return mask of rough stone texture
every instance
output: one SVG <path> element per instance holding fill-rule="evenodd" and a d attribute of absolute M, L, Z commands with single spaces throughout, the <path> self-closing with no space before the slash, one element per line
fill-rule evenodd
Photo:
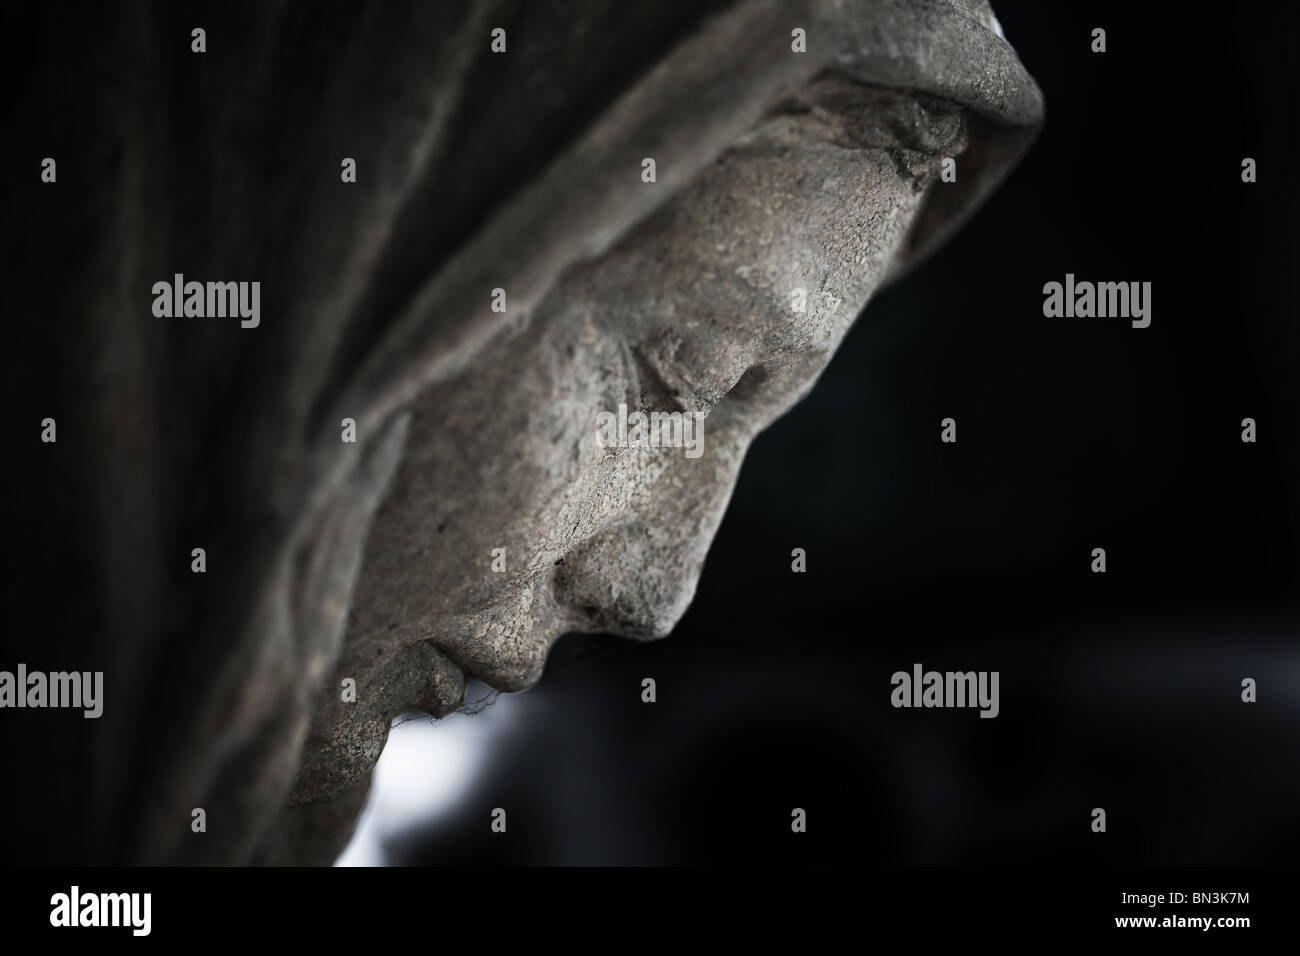
<path fill-rule="evenodd" d="M 899 262 L 910 228 L 945 155 L 960 154 L 966 142 L 962 112 L 948 105 L 828 76 L 744 136 L 662 209 L 605 255 L 568 272 L 534 310 L 488 347 L 470 368 L 416 399 L 405 461 L 370 534 L 347 641 L 330 683 L 358 679 L 359 703 L 324 696 L 299 787 L 299 798 L 320 798 L 369 769 L 378 748 L 356 746 L 357 739 L 384 733 L 392 718 L 411 708 L 441 714 L 458 705 L 464 681 L 450 680 L 429 647 L 501 691 L 520 690 L 539 679 L 550 644 L 565 631 L 604 631 L 641 639 L 666 635 L 686 608 L 749 441 L 810 386 L 872 291 Z M 599 448 L 595 416 L 622 403 L 631 410 L 703 412 L 702 456 L 688 459 L 681 449 Z M 490 571 L 493 548 L 506 548 L 506 573 Z M 807 289 L 806 312 L 793 312 L 792 289 Z"/>
<path fill-rule="evenodd" d="M 327 861 L 347 835 L 392 716 L 415 708 L 440 715 L 460 704 L 466 671 L 506 690 L 536 680 L 550 645 L 563 630 L 610 630 L 641 639 L 664 634 L 685 608 L 749 440 L 806 391 L 873 290 L 926 252 L 979 203 L 1027 145 L 1042 114 L 1041 97 L 979 2 L 863 0 L 541 4 L 467 1 L 336 10 L 296 2 L 191 12 L 139 1 L 67 17 L 47 8 L 8 14 L 6 35 L 29 39 L 10 59 L 28 77 L 5 117 L 22 162 L 0 187 L 15 228 L 6 231 L 4 262 L 32 288 L 2 359 L 14 453 L 5 474 L 4 661 L 106 672 L 106 713 L 98 722 L 33 711 L 0 715 L 7 774 L 4 809 L 30 824 L 7 846 L 11 859 L 69 862 Z M 596 448 L 593 416 L 623 401 L 635 409 L 705 411 L 704 455 Z M 149 289 L 178 271 L 197 279 L 262 281 L 262 326 L 243 331 L 234 319 L 155 319 Z M 960 151 L 958 184 L 935 184 L 937 158 Z M 58 186 L 37 183 L 37 154 L 59 157 Z M 37 445 L 35 422 L 58 418 L 59 444 Z M 508 55 L 488 54 L 488 29 L 509 28 Z M 358 158 L 359 183 L 339 184 L 340 157 Z M 208 28 L 209 53 L 189 53 L 189 29 Z M 207 548 L 209 573 L 189 573 L 190 548 Z M 342 675 L 358 680 L 358 704 L 338 700 Z M 339 442 L 341 418 L 357 419 L 359 444 Z M 509 313 L 490 312 L 491 288 L 508 289 Z M 809 53 L 790 53 L 792 27 L 807 29 Z M 658 183 L 640 182 L 641 157 L 657 159 Z M 208 834 L 190 832 L 191 808 L 206 808 Z M 809 289 L 807 312 L 790 310 L 792 287 Z M 507 548 L 507 573 L 488 570 L 495 547 Z"/>

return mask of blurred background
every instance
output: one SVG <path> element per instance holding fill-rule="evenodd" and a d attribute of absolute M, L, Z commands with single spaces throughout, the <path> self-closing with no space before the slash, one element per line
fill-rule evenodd
<path fill-rule="evenodd" d="M 1294 57 L 1300 17 L 1294 5 L 1049 4 L 1003 0 L 994 5 L 1007 37 L 1046 93 L 1048 125 L 1021 167 L 952 242 L 868 307 L 810 397 L 755 442 L 687 615 L 669 638 L 649 646 L 577 634 L 561 640 L 538 687 L 517 696 L 471 688 L 472 714 L 406 720 L 394 731 L 346 864 L 1024 863 L 1293 864 L 1300 849 L 1300 552 L 1297 286 Z M 982 721 L 976 711 L 892 709 L 890 675 L 918 663 L 937 670 L 1000 670 L 1001 715 Z M 1120 319 L 1044 319 L 1042 285 L 1070 272 L 1085 281 L 1152 281 L 1152 327 L 1139 331 Z M 940 419 L 957 419 L 958 444 L 939 443 Z M 1240 442 L 1242 418 L 1257 419 L 1258 443 Z M 793 547 L 807 549 L 807 574 L 790 572 Z M 1258 160 L 1258 183 L 1241 182 L 1242 158 Z M 1108 573 L 1091 573 L 1092 548 L 1106 548 Z M 1107 833 L 1090 832 L 1092 808 L 1107 809 Z M 807 833 L 791 833 L 791 808 L 807 810 Z M 1107 53 L 1089 52 L 1094 27 L 1107 29 Z M 1258 703 L 1241 702 L 1242 678 L 1258 681 Z M 656 679 L 657 703 L 641 702 L 642 678 Z M 495 807 L 507 809 L 507 833 L 488 827 Z"/>

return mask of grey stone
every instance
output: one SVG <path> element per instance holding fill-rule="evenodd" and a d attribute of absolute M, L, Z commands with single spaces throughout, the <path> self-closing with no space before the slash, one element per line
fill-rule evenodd
<path fill-rule="evenodd" d="M 56 605 L 37 587 L 5 606 L 6 652 L 30 663 L 56 656 L 107 673 L 106 715 L 93 726 L 7 732 L 6 748 L 44 783 L 24 791 L 9 782 L 7 810 L 59 823 L 16 855 L 65 862 L 328 862 L 347 837 L 392 718 L 414 709 L 440 716 L 460 706 L 467 674 L 509 691 L 535 682 L 557 635 L 583 629 L 647 639 L 667 634 L 686 607 L 750 440 L 808 390 L 871 294 L 933 249 L 983 200 L 1026 149 L 1042 117 L 1041 96 L 981 3 L 954 0 L 678 1 L 651 5 L 480 3 L 392 6 L 322 16 L 291 4 L 209 26 L 209 54 L 189 54 L 178 16 L 161 3 L 85 24 L 87 39 L 64 37 L 66 60 L 40 61 L 14 115 L 26 142 L 54 138 L 51 115 L 85 136 L 61 158 L 58 195 L 4 183 L 25 242 L 6 238 L 6 261 L 52 280 L 45 328 L 22 329 L 4 364 L 27 421 L 58 412 L 60 444 L 21 456 L 7 510 L 27 548 L 5 547 L 28 580 L 72 594 Z M 146 290 L 176 272 L 202 279 L 261 279 L 263 322 L 255 331 L 213 319 L 155 319 Z M 634 409 L 704 413 L 703 450 L 598 448 L 594 416 L 622 404 Z M 510 30 L 509 54 L 488 53 L 488 30 Z M 958 182 L 936 182 L 942 156 L 958 158 Z M 188 573 L 192 546 L 208 549 L 208 574 Z M 341 157 L 358 158 L 358 183 L 338 182 Z M 209 833 L 190 833 L 190 809 L 206 808 Z M 56 227 L 61 204 L 78 211 L 74 233 Z M 339 441 L 342 418 L 357 420 L 358 444 Z M 790 51 L 793 27 L 807 30 L 808 53 Z M 657 160 L 657 183 L 640 181 L 645 156 Z M 507 313 L 489 309 L 495 287 L 507 289 Z M 357 680 L 357 702 L 340 699 L 344 677 Z M 506 548 L 506 572 L 491 571 L 492 549 Z M 807 288 L 806 312 L 791 308 L 797 287 Z"/>

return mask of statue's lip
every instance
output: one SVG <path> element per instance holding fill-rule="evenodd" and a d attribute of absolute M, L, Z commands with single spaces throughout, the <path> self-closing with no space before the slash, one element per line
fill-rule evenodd
<path fill-rule="evenodd" d="M 441 622 L 438 634 L 426 638 L 426 642 L 447 662 L 458 669 L 466 680 L 474 679 L 502 693 L 517 693 L 535 686 L 542 677 L 551 649 L 564 634 L 605 629 L 596 627 L 577 610 L 558 600 L 550 580 L 539 576 L 530 582 L 525 592 L 514 592 L 509 598 L 481 607 L 472 615 Z M 456 710 L 463 702 L 445 697 L 441 702 L 448 712 Z M 524 618 L 528 623 L 526 630 L 518 625 Z"/>
<path fill-rule="evenodd" d="M 428 645 L 434 655 L 454 677 L 459 679 L 446 680 L 445 672 L 431 672 L 427 684 L 427 695 L 417 705 L 431 716 L 439 719 L 454 713 L 463 705 L 468 682 L 471 678 L 481 680 L 483 679 L 464 665 L 446 648 L 429 640 Z"/>
<path fill-rule="evenodd" d="M 547 653 L 541 656 L 541 666 L 529 667 L 527 662 L 506 658 L 493 663 L 471 662 L 454 648 L 441 644 L 429 642 L 434 651 L 462 676 L 457 688 L 442 687 L 434 689 L 419 707 L 438 719 L 458 710 L 463 704 L 467 685 L 470 680 L 475 680 L 499 692 L 516 693 L 532 688 L 540 679 L 546 657 L 558 635 L 546 639 Z"/>

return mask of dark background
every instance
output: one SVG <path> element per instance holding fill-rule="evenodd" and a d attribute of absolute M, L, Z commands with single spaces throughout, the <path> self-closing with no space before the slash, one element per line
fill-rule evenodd
<path fill-rule="evenodd" d="M 598 864 L 764 862 L 1292 864 L 1300 847 L 1300 646 L 1297 640 L 1298 488 L 1296 281 L 1295 63 L 1300 20 L 1294 5 L 998 2 L 994 5 L 1007 35 L 1046 94 L 1047 127 L 1025 161 L 952 243 L 870 305 L 810 397 L 755 442 L 690 609 L 672 636 L 651 646 L 570 635 L 554 651 L 544 681 L 518 701 L 521 718 L 457 808 L 387 844 L 389 862 Z M 916 662 L 937 670 L 1000 670 L 1001 716 L 987 721 L 972 710 L 893 710 L 889 675 Z M 1152 281 L 1152 327 L 1140 330 L 1121 319 L 1044 319 L 1042 285 L 1070 272 L 1083 281 Z M 958 444 L 939 443 L 940 419 L 957 418 Z M 490 833 L 488 813 L 509 808 L 508 834 Z M 790 832 L 790 809 L 807 809 L 808 833 Z M 807 549 L 808 573 L 790 572 L 791 548 Z M 1107 549 L 1108 573 L 1090 573 L 1092 548 Z M 1091 808 L 1107 809 L 1108 833 L 1091 833 Z M 1240 442 L 1241 418 L 1258 421 L 1258 443 Z M 640 680 L 657 679 L 658 703 L 641 703 Z M 1091 29 L 1107 29 L 1108 52 L 1090 53 Z M 1258 160 L 1258 183 L 1241 183 L 1241 159 Z M 1258 703 L 1240 702 L 1244 676 L 1258 680 Z"/>

